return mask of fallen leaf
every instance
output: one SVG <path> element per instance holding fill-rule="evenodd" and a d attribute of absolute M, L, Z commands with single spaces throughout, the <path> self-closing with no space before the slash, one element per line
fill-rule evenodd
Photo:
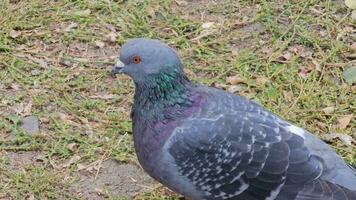
<path fill-rule="evenodd" d="M 343 78 L 347 83 L 351 85 L 351 84 L 356 83 L 356 67 L 348 67 L 348 68 L 344 70 L 342 74 Z"/>
<path fill-rule="evenodd" d="M 61 166 L 64 168 L 66 168 L 73 164 L 77 162 L 81 159 L 81 157 L 77 155 L 74 156 L 69 159 L 70 160 Z"/>
<path fill-rule="evenodd" d="M 241 91 L 242 91 L 245 89 L 240 86 L 236 85 L 231 85 L 233 86 L 229 86 L 227 89 L 227 91 L 231 93 L 235 93 Z"/>
<path fill-rule="evenodd" d="M 325 129 L 326 128 L 326 124 L 322 122 L 318 121 L 316 123 L 317 127 L 321 129 Z"/>
<path fill-rule="evenodd" d="M 336 133 L 333 133 L 325 135 L 324 134 L 323 139 L 326 141 L 331 141 L 336 138 L 338 138 L 343 144 L 348 146 L 351 145 L 354 140 L 353 139 L 350 135 Z"/>
<path fill-rule="evenodd" d="M 283 54 L 282 57 L 283 58 L 287 61 L 289 61 L 291 59 L 292 55 L 290 52 L 287 52 Z"/>
<path fill-rule="evenodd" d="M 72 116 L 67 115 L 63 113 L 57 113 L 58 117 L 63 121 L 64 121 L 69 124 L 73 126 L 80 127 L 82 126 L 78 123 L 73 121 L 74 117 Z"/>
<path fill-rule="evenodd" d="M 199 35 L 200 36 L 194 37 L 196 38 L 190 39 L 193 41 L 201 39 L 209 36 L 214 34 L 216 31 L 215 29 L 206 29 L 202 31 Z"/>
<path fill-rule="evenodd" d="M 270 81 L 267 77 L 266 77 L 260 76 L 262 77 L 258 77 L 255 79 L 256 83 L 264 85 L 262 84 L 264 84 Z"/>
<path fill-rule="evenodd" d="M 346 25 L 342 30 L 342 32 L 347 33 L 353 33 L 354 32 L 354 28 L 352 26 Z"/>
<path fill-rule="evenodd" d="M 87 165 L 79 163 L 77 165 L 78 170 L 82 170 L 88 167 L 87 166 Z"/>
<path fill-rule="evenodd" d="M 46 117 L 41 117 L 43 118 L 40 118 L 41 123 L 46 124 L 48 124 L 50 121 L 50 119 Z"/>
<path fill-rule="evenodd" d="M 293 99 L 293 93 L 290 91 L 283 91 L 283 95 L 286 101 L 286 102 L 291 103 Z"/>
<path fill-rule="evenodd" d="M 323 108 L 322 110 L 325 114 L 329 115 L 333 113 L 334 113 L 335 109 L 335 107 L 331 106 L 329 107 Z"/>
<path fill-rule="evenodd" d="M 76 143 L 71 143 L 67 145 L 67 148 L 72 152 L 76 149 L 78 144 Z"/>
<path fill-rule="evenodd" d="M 14 39 L 21 35 L 21 32 L 20 31 L 12 30 L 10 32 L 10 37 Z"/>
<path fill-rule="evenodd" d="M 345 2 L 346 6 L 352 9 L 356 9 L 356 1 L 354 0 L 345 0 Z"/>
<path fill-rule="evenodd" d="M 17 91 L 21 90 L 20 86 L 21 87 L 20 85 L 16 83 L 12 83 L 10 87 L 16 91 Z"/>
<path fill-rule="evenodd" d="M 105 45 L 105 43 L 101 41 L 95 41 L 95 43 L 96 47 L 100 48 L 100 49 L 104 47 Z"/>
<path fill-rule="evenodd" d="M 353 116 L 353 114 L 349 114 L 351 115 L 346 115 L 337 119 L 338 123 L 337 127 L 341 129 L 345 129 L 349 124 Z"/>
<path fill-rule="evenodd" d="M 32 113 L 32 109 L 33 103 L 31 99 L 25 107 L 24 106 L 23 113 L 21 113 L 25 116 L 30 115 Z"/>
<path fill-rule="evenodd" d="M 305 68 L 303 68 L 303 70 L 302 68 L 298 74 L 301 78 L 306 78 L 306 77 L 310 70 L 309 70 Z"/>
<path fill-rule="evenodd" d="M 78 24 L 74 22 L 71 22 L 64 30 L 65 32 L 69 32 L 73 29 L 79 26 L 78 25 Z"/>
<path fill-rule="evenodd" d="M 217 30 L 216 25 L 214 22 L 206 22 L 204 23 L 203 23 L 201 27 L 203 28 L 203 29 L 199 35 L 200 36 L 194 37 L 196 38 L 191 39 L 192 41 L 201 39 L 209 36 L 214 34 Z"/>
<path fill-rule="evenodd" d="M 231 85 L 235 85 L 239 83 L 243 83 L 244 81 L 240 78 L 237 76 L 231 76 L 226 78 L 226 82 L 230 83 Z"/>

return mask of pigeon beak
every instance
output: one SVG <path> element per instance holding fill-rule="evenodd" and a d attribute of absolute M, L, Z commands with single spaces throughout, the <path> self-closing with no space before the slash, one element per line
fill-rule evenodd
<path fill-rule="evenodd" d="M 114 67 L 111 72 L 112 76 L 115 76 L 117 74 L 123 73 L 123 68 L 124 70 L 125 65 L 122 61 L 118 59 Z"/>

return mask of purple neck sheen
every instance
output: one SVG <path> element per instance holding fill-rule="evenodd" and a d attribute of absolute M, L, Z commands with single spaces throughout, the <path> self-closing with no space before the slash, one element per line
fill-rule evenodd
<path fill-rule="evenodd" d="M 202 95 L 194 91 L 194 86 L 188 88 L 184 95 L 189 104 L 179 105 L 174 104 L 169 107 L 169 104 L 165 105 L 160 111 L 160 113 L 156 113 L 156 111 L 154 110 L 150 112 L 155 112 L 154 114 L 144 113 L 146 115 L 134 116 L 134 131 L 135 147 L 138 157 L 140 161 L 144 166 L 147 160 L 151 160 L 153 155 L 154 157 L 158 150 L 162 148 L 165 142 L 171 135 L 175 128 L 180 125 L 181 121 L 191 116 L 196 112 L 202 107 L 204 103 L 204 99 Z M 149 119 L 145 118 L 147 116 L 153 117 Z"/>

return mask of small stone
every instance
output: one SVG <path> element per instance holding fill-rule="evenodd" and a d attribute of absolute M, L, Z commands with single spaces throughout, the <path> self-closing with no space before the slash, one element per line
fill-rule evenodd
<path fill-rule="evenodd" d="M 23 120 L 21 122 L 21 127 L 27 134 L 31 135 L 38 134 L 39 132 L 39 121 L 37 117 L 35 116 L 30 116 L 23 118 Z"/>

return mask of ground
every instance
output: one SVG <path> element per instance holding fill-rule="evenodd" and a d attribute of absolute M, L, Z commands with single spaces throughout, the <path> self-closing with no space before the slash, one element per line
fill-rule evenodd
<path fill-rule="evenodd" d="M 356 90 L 354 74 L 356 42 L 355 15 L 341 0 L 229 0 L 223 1 L 149 0 L 141 1 L 83 0 L 79 1 L 5 0 L 0 3 L 0 186 L 0 200 L 28 199 L 179 199 L 180 197 L 149 178 L 141 169 L 134 154 L 129 114 L 132 103 L 133 85 L 128 77 L 120 76 L 115 79 L 108 75 L 121 46 L 128 38 L 139 37 L 160 38 L 178 51 L 185 66 L 185 71 L 192 80 L 223 89 L 250 98 L 286 119 L 310 131 L 330 144 L 349 164 L 356 164 L 355 132 Z"/>

